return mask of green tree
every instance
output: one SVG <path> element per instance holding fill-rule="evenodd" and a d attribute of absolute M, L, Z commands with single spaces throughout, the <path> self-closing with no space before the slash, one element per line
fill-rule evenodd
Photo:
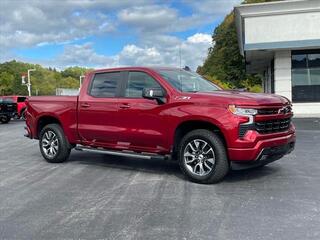
<path fill-rule="evenodd" d="M 73 66 L 75 67 L 71 67 L 67 68 L 61 72 L 61 75 L 64 77 L 71 77 L 77 79 L 79 79 L 80 76 L 85 74 L 87 72 L 91 70 L 91 69 L 81 67 Z"/>
<path fill-rule="evenodd" d="M 58 71 L 54 68 L 49 67 L 45 68 L 40 65 L 26 63 L 13 60 L 8 62 L 2 63 L 0 65 L 0 95 L 26 95 L 28 94 L 26 86 L 21 84 L 21 73 L 27 73 L 27 70 L 33 68 L 37 70 L 31 73 L 31 85 L 32 95 L 55 95 L 55 88 L 79 88 L 79 77 L 89 71 L 90 69 L 79 67 L 74 67 L 68 68 L 62 71 Z"/>
<path fill-rule="evenodd" d="M 200 72 L 198 73 L 215 77 L 223 82 L 229 83 L 231 87 L 243 87 L 241 81 L 246 78 L 245 68 L 245 64 L 242 57 L 239 52 L 236 29 L 235 24 L 234 18 L 234 14 L 230 12 L 226 17 L 222 23 L 215 29 L 212 38 L 215 45 L 209 49 L 209 54 L 202 67 L 197 70 Z"/>
<path fill-rule="evenodd" d="M 247 74 L 245 70 L 245 63 L 244 59 L 240 54 L 237 37 L 234 12 L 232 12 L 226 16 L 222 23 L 215 28 L 212 36 L 213 46 L 209 48 L 208 55 L 203 65 L 198 67 L 197 71 L 202 75 L 220 82 L 223 87 L 232 88 L 241 88 L 245 87 L 255 91 L 261 91 L 261 87 L 256 85 L 261 85 L 261 77 L 255 75 Z M 252 3 L 270 2 L 270 0 L 245 0 L 243 4 Z"/>
<path fill-rule="evenodd" d="M 12 93 L 12 88 L 11 83 L 13 82 L 14 76 L 11 74 L 7 72 L 1 72 L 0 75 L 0 95 L 8 95 Z"/>

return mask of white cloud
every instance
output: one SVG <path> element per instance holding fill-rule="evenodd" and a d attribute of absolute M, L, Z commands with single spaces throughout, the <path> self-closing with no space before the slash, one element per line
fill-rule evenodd
<path fill-rule="evenodd" d="M 158 31 L 163 31 L 163 29 L 167 29 L 171 24 L 177 20 L 178 16 L 177 11 L 173 9 L 166 6 L 154 5 L 152 6 L 142 6 L 129 8 L 121 10 L 118 15 L 119 20 L 124 23 L 135 28 L 144 32 L 153 31 L 151 32 Z"/>
<path fill-rule="evenodd" d="M 98 35 L 115 31 L 116 22 L 108 16 L 121 8 L 143 3 L 148 0 L 137 0 L 133 1 L 121 0 L 110 0 L 106 1 L 100 0 L 93 1 L 89 0 L 70 0 L 62 1 L 48 0 L 44 1 L 38 0 L 30 0 L 26 1 L 18 0 L 0 0 L 0 21 L 1 25 L 0 30 L 0 40 L 1 52 L 5 51 L 5 49 L 31 47 L 43 43 L 62 43 L 68 41 L 72 41 L 92 35 Z"/>
<path fill-rule="evenodd" d="M 149 5 L 135 6 L 121 10 L 118 15 L 120 22 L 129 26 L 135 30 L 144 34 L 163 33 L 180 32 L 192 28 L 196 28 L 202 25 L 214 22 L 224 16 L 232 10 L 234 5 L 239 4 L 242 0 L 202 0 L 201 2 L 192 0 L 184 0 L 182 3 L 189 6 L 193 9 L 193 13 L 191 15 L 183 16 L 179 15 L 178 10 L 164 4 L 158 5 Z"/>
<path fill-rule="evenodd" d="M 52 65 L 57 66 L 60 68 L 64 68 L 70 66 L 96 67 L 111 66 L 114 62 L 114 58 L 110 57 L 104 55 L 98 54 L 93 50 L 92 43 L 86 43 L 82 45 L 66 45 L 62 54 L 61 54 L 54 59 L 49 61 L 45 62 L 46 65 Z"/>
<path fill-rule="evenodd" d="M 30 0 L 26 2 L 21 0 L 0 0 L 0 62 L 14 58 L 24 60 L 14 54 L 12 50 L 56 44 L 64 45 L 64 51 L 53 59 L 42 60 L 43 64 L 62 68 L 68 66 L 77 65 L 95 67 L 104 67 L 124 65 L 155 65 L 178 66 L 181 58 L 181 66 L 188 65 L 194 70 L 202 63 L 207 54 L 207 50 L 211 45 L 212 37 L 201 30 L 201 26 L 211 23 L 219 19 L 232 10 L 233 5 L 238 4 L 242 0 L 205 0 L 201 1 L 183 0 L 182 3 L 192 8 L 192 14 L 186 15 L 174 6 L 171 1 L 143 0 L 59 0 Z M 86 41 L 91 36 L 97 37 L 105 35 L 119 35 L 124 34 L 128 36 L 135 36 L 135 43 L 127 42 L 120 51 L 112 56 L 108 56 L 95 52 L 94 43 L 74 44 L 78 40 Z M 174 35 L 179 32 L 191 29 L 199 32 L 188 37 L 184 40 Z M 31 62 L 36 62 L 31 59 L 24 59 Z"/>
<path fill-rule="evenodd" d="M 51 62 L 46 62 L 45 65 L 50 65 L 54 63 L 59 63 L 60 68 L 77 65 L 82 66 L 87 66 L 99 68 L 122 66 L 150 66 L 154 65 L 161 66 L 166 66 L 179 67 L 180 63 L 180 54 L 182 67 L 186 65 L 192 68 L 192 70 L 196 70 L 197 66 L 202 64 L 203 61 L 207 55 L 207 51 L 211 44 L 211 35 L 200 33 L 196 33 L 188 38 L 184 42 L 174 37 L 164 35 L 162 36 L 158 36 L 154 39 L 153 46 L 146 46 L 149 44 L 144 44 L 141 46 L 133 44 L 125 45 L 121 51 L 117 54 L 112 56 L 108 56 L 96 53 L 93 48 L 91 43 L 87 43 L 82 45 L 67 45 L 64 50 L 64 52 Z M 171 44 L 163 44 L 165 39 L 171 40 Z"/>
<path fill-rule="evenodd" d="M 207 34 L 199 33 L 196 34 L 187 38 L 187 41 L 191 43 L 210 43 L 212 40 L 211 36 Z"/>
<path fill-rule="evenodd" d="M 149 38 L 141 47 L 134 45 L 125 46 L 117 57 L 120 65 L 153 65 L 168 66 L 179 67 L 180 63 L 180 54 L 181 56 L 181 66 L 184 67 L 185 65 L 190 66 L 192 70 L 196 70 L 197 66 L 201 65 L 206 57 L 208 52 L 208 49 L 211 45 L 211 35 L 202 33 L 196 33 L 183 41 L 175 37 L 164 35 L 160 35 L 152 37 L 152 45 Z"/>

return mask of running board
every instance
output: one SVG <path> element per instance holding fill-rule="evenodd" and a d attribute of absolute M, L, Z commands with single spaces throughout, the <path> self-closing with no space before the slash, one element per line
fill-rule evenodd
<path fill-rule="evenodd" d="M 90 152 L 97 153 L 112 155 L 116 156 L 120 156 L 136 158 L 147 159 L 158 159 L 165 160 L 169 159 L 169 156 L 167 155 L 160 155 L 154 154 L 140 153 L 125 151 L 118 151 L 108 150 L 101 148 L 96 148 L 80 146 L 77 146 L 73 149 L 80 151 Z"/>

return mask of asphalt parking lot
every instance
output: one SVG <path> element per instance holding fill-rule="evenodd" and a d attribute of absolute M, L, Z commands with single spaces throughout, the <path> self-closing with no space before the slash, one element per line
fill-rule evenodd
<path fill-rule="evenodd" d="M 178 167 L 174 162 L 157 160 L 144 160 L 78 152 L 74 151 L 69 161 L 62 164 L 49 164 L 42 159 L 38 147 L 38 142 L 23 137 L 23 121 L 13 121 L 6 125 L 0 123 L 0 239 L 216 239 L 320 239 L 320 125 L 310 125 L 298 122 L 297 142 L 295 151 L 279 161 L 262 168 L 235 172 L 231 172 L 222 183 L 214 185 L 202 185 L 189 182 L 182 176 Z"/>

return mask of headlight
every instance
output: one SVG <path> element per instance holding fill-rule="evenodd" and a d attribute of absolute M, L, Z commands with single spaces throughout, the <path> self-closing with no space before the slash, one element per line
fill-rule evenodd
<path fill-rule="evenodd" d="M 229 108 L 229 111 L 233 113 L 233 114 L 245 116 L 252 116 L 257 114 L 258 113 L 257 109 L 245 108 L 236 107 L 235 105 L 229 105 L 228 110 Z"/>

